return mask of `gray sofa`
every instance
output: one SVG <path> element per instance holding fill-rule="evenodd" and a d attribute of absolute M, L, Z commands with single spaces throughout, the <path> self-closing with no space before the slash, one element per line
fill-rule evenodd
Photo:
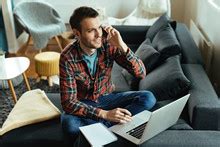
<path fill-rule="evenodd" d="M 145 79 L 138 81 L 135 88 L 128 80 L 123 73 L 123 69 L 115 63 L 112 76 L 113 81 L 116 86 L 116 90 L 118 91 L 151 89 L 156 96 L 160 97 L 154 109 L 156 109 L 187 93 L 191 94 L 187 104 L 184 109 L 179 120 L 175 125 L 139 146 L 148 147 L 163 147 L 161 146 L 174 147 L 216 147 L 220 147 L 220 107 L 219 100 L 207 76 L 203 67 L 203 61 L 199 50 L 196 46 L 187 28 L 184 24 L 178 23 L 174 29 L 181 48 L 181 53 L 168 58 L 151 70 Z M 72 146 L 69 140 L 62 131 L 62 128 L 59 119 L 55 119 L 19 128 L 9 132 L 0 137 L 0 146 L 3 147 L 20 146 L 25 147 L 34 146 L 38 147 L 55 146 Z M 174 60 L 179 62 L 180 72 L 183 72 L 186 79 L 190 81 L 190 85 L 188 85 L 188 89 L 181 91 L 181 85 L 179 85 L 181 93 L 176 93 L 175 89 L 171 89 L 171 93 L 166 92 L 170 94 L 164 97 L 160 95 L 162 91 L 158 91 L 146 84 L 157 74 L 162 75 L 164 73 L 157 70 L 162 68 L 165 61 L 169 65 L 171 58 L 178 58 Z M 124 40 L 134 52 L 138 48 L 141 43 L 145 40 L 147 31 L 148 31 L 149 27 L 139 26 L 115 26 L 120 32 Z M 47 95 L 54 104 L 61 110 L 62 109 L 60 102 L 60 95 L 55 93 L 48 93 Z M 118 136 L 118 141 L 112 143 L 106 146 L 135 146 L 135 145 Z M 157 81 L 153 80 L 152 85 Z M 176 97 L 172 96 L 175 92 Z M 159 75 L 156 79 L 160 79 Z M 148 77 L 152 77 L 149 80 Z"/>

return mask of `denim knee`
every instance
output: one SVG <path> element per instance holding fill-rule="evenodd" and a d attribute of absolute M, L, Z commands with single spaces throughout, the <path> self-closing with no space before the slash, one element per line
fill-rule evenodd
<path fill-rule="evenodd" d="M 77 119 L 77 118 L 71 115 L 66 114 L 62 114 L 61 117 L 61 122 L 64 133 L 68 135 L 69 137 L 76 138 L 80 132 L 79 128 L 80 124 L 80 123 Z"/>
<path fill-rule="evenodd" d="M 139 100 L 143 106 L 144 106 L 146 110 L 150 110 L 155 104 L 156 103 L 156 99 L 153 93 L 149 91 L 140 91 L 141 93 L 140 100 Z"/>

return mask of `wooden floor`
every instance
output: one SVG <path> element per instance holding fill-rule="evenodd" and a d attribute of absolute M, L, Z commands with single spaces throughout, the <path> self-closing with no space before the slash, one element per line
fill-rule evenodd
<path fill-rule="evenodd" d="M 16 54 L 8 54 L 7 57 L 12 57 L 16 56 L 18 57 L 23 56 L 28 57 L 30 61 L 30 65 L 27 71 L 26 72 L 27 77 L 30 78 L 37 78 L 37 73 L 36 75 L 35 68 L 34 57 L 38 52 L 39 54 L 39 50 L 34 49 L 33 45 L 31 44 L 26 47 L 22 47 L 21 50 L 20 48 Z M 53 51 L 60 52 L 60 50 L 58 46 L 59 45 L 54 44 L 50 44 L 46 47 L 48 48 L 42 49 L 42 53 L 44 51 Z"/>

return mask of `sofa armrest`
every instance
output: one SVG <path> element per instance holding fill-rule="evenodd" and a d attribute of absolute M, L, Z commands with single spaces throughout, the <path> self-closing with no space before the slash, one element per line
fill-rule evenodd
<path fill-rule="evenodd" d="M 204 66 L 204 62 L 203 61 L 200 50 L 195 43 L 193 39 L 191 34 L 185 24 L 181 23 L 177 23 L 177 26 L 175 31 L 176 33 L 177 39 L 178 39 L 181 46 L 182 52 L 182 63 L 185 64 L 200 64 Z"/>
<path fill-rule="evenodd" d="M 218 97 L 209 79 L 202 66 L 198 64 L 182 64 L 182 67 L 184 72 L 186 76 L 191 82 L 191 87 L 189 92 L 191 95 L 188 102 L 188 110 L 190 119 L 192 126 L 194 129 L 207 130 L 219 130 L 220 124 L 219 126 L 220 118 L 220 105 Z"/>

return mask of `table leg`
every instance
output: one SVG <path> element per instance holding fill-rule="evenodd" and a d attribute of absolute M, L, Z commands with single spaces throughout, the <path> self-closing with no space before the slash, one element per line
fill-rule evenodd
<path fill-rule="evenodd" d="M 31 90 L 28 80 L 25 73 L 26 72 L 22 73 L 24 79 L 28 90 Z"/>
<path fill-rule="evenodd" d="M 12 96 L 15 104 L 17 101 L 17 97 L 15 93 L 13 85 L 11 80 L 8 80 L 8 84 L 12 93 Z"/>

